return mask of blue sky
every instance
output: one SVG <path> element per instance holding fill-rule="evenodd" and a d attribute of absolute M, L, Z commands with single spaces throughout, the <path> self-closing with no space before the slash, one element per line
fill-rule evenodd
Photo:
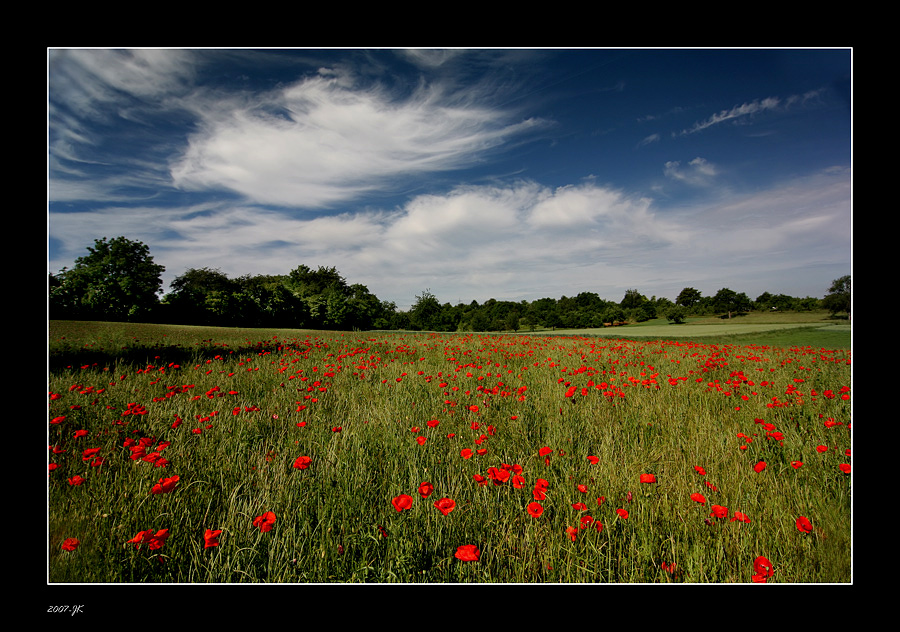
<path fill-rule="evenodd" d="M 852 213 L 851 49 L 131 49 L 48 49 L 48 271 L 69 267 L 99 238 L 122 236 L 147 243 L 155 262 L 165 266 L 164 287 L 189 268 L 214 267 L 229 275 L 286 274 L 299 265 L 336 267 L 344 277 L 406 310 L 426 288 L 442 302 L 557 298 L 587 291 L 618 302 L 632 287 L 647 296 L 675 298 L 687 286 L 711 296 L 724 286 L 754 298 L 763 292 L 823 297 L 833 279 L 851 273 Z"/>

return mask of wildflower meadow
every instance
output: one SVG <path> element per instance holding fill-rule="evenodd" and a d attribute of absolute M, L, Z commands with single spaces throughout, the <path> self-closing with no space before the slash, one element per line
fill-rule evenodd
<path fill-rule="evenodd" d="M 529 334 L 354 332 L 214 328 L 51 321 L 49 327 L 48 506 L 48 583 L 851 583 L 851 351 L 842 349 Z"/>

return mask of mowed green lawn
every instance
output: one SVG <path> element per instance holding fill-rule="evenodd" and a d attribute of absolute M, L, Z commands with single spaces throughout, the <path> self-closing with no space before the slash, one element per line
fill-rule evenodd
<path fill-rule="evenodd" d="M 705 343 L 712 343 L 720 340 L 732 343 L 740 343 L 787 347 L 798 346 L 824 347 L 831 349 L 851 349 L 852 328 L 848 321 L 831 319 L 827 312 L 812 312 L 790 313 L 754 313 L 728 318 L 706 317 L 690 318 L 683 324 L 673 324 L 662 318 L 640 323 L 623 326 L 585 329 L 558 329 L 553 332 L 541 331 L 542 334 L 581 335 L 641 339 L 698 339 Z M 523 329 L 520 333 L 531 333 Z"/>

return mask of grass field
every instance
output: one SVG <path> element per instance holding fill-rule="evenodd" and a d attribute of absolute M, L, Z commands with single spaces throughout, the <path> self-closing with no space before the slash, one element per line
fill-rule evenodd
<path fill-rule="evenodd" d="M 48 579 L 50 583 L 813 583 L 851 583 L 851 359 L 849 327 L 825 322 L 751 322 L 750 318 L 731 323 L 645 324 L 601 332 L 458 334 L 237 329 L 53 321 L 49 324 Z"/>

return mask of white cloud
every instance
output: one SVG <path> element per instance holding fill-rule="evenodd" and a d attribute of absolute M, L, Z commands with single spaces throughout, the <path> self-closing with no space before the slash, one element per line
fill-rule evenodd
<path fill-rule="evenodd" d="M 65 236 L 64 253 L 53 272 L 68 264 L 98 235 L 125 235 L 145 242 L 156 260 L 167 267 L 166 284 L 189 268 L 218 267 L 231 276 L 246 274 L 286 274 L 300 264 L 335 266 L 350 283 L 362 283 L 378 296 L 406 307 L 427 287 L 443 302 L 553 298 L 591 290 L 610 300 L 619 300 L 627 288 L 674 299 L 683 287 L 696 287 L 707 293 L 726 286 L 755 296 L 763 291 L 788 292 L 783 284 L 791 281 L 791 269 L 807 264 L 838 266 L 849 260 L 850 194 L 848 174 L 839 170 L 788 183 L 776 189 L 721 201 L 714 206 L 670 211 L 655 207 L 653 201 L 588 183 L 552 189 L 526 181 L 507 186 L 465 186 L 448 192 L 411 198 L 402 208 L 307 218 L 251 207 L 222 208 L 211 206 L 161 211 L 157 209 L 111 209 L 95 213 L 53 213 L 54 233 Z"/>
<path fill-rule="evenodd" d="M 185 153 L 171 168 L 175 185 L 188 190 L 225 189 L 245 195 L 251 202 L 310 208 L 321 207 L 356 198 L 361 193 L 390 186 L 395 178 L 458 168 L 483 159 L 488 151 L 518 136 L 542 124 L 533 118 L 514 122 L 507 113 L 459 100 L 436 85 L 419 85 L 409 97 L 397 100 L 385 88 L 357 86 L 345 73 L 322 70 L 320 74 L 246 102 L 241 100 L 219 101 L 217 107 L 195 109 L 202 118 L 201 131 L 191 136 Z"/>
<path fill-rule="evenodd" d="M 105 115 L 104 106 L 114 106 L 115 115 L 126 117 L 130 105 L 126 97 L 147 98 L 164 98 L 184 91 L 195 71 L 195 55 L 189 51 L 157 49 L 53 49 L 48 51 L 48 66 L 49 88 L 54 102 L 62 103 L 80 115 L 92 118 Z"/>
<path fill-rule="evenodd" d="M 670 161 L 665 163 L 664 168 L 664 173 L 667 177 L 695 186 L 708 186 L 712 183 L 712 179 L 719 174 L 717 167 L 703 158 L 697 157 L 690 161 L 684 168 L 679 161 Z"/>
<path fill-rule="evenodd" d="M 696 123 L 692 128 L 681 131 L 682 135 L 692 134 L 727 121 L 738 121 L 746 117 L 770 110 L 778 109 L 781 101 L 776 97 L 769 97 L 761 100 L 756 100 L 733 107 L 729 110 L 723 110 L 710 116 L 706 120 Z"/>

